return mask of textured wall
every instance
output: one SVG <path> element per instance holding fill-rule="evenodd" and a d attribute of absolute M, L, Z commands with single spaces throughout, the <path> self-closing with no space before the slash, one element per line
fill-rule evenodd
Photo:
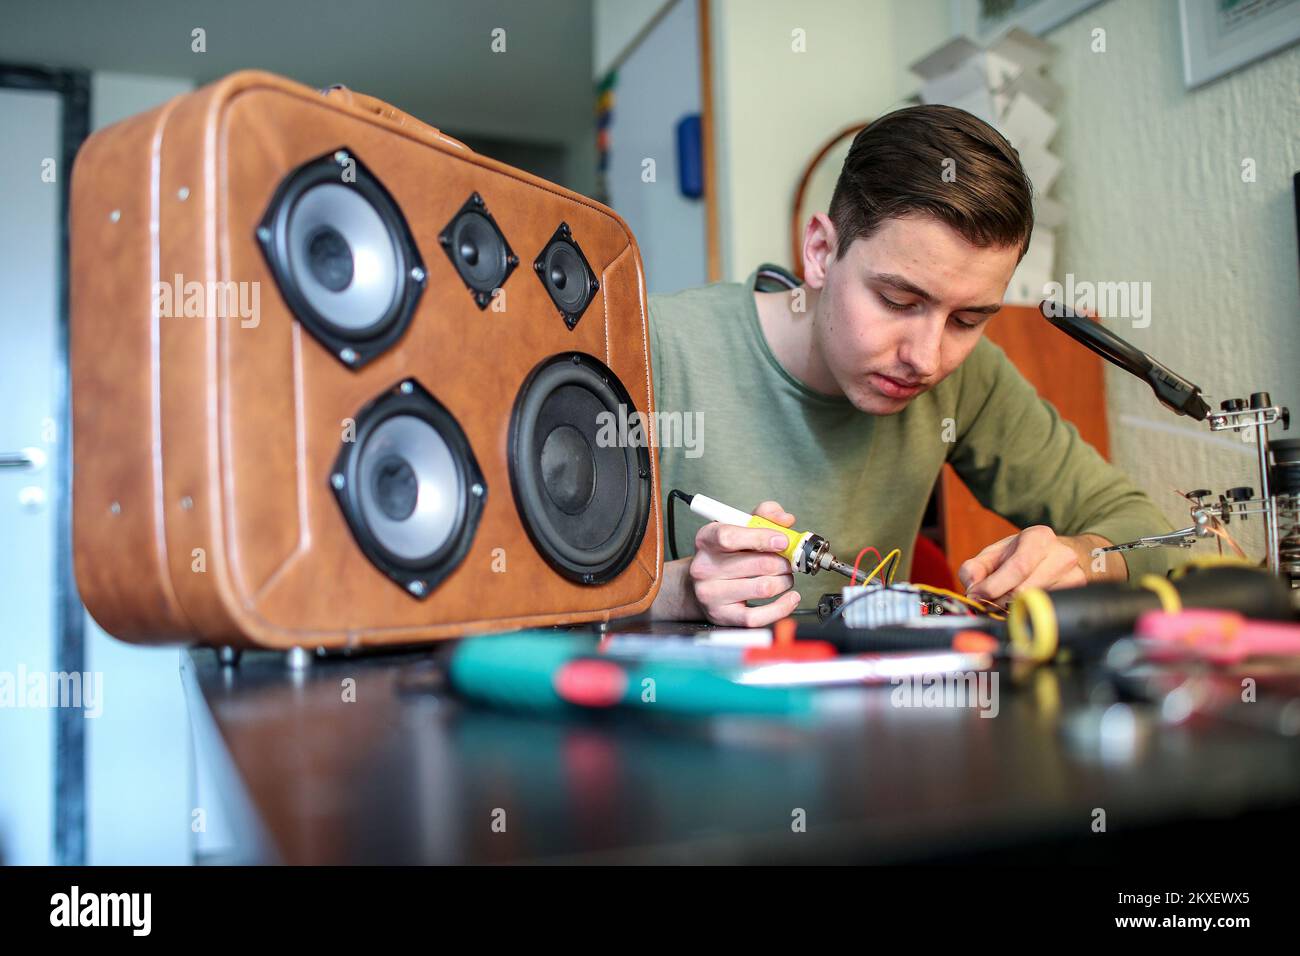
<path fill-rule="evenodd" d="M 908 64 L 949 37 L 951 26 L 949 0 L 818 0 L 713 0 L 713 40 L 718 182 L 724 278 L 740 281 L 763 261 L 789 264 L 789 221 L 792 196 L 801 171 L 824 141 L 850 123 L 879 116 L 916 90 L 916 79 L 905 70 Z M 792 50 L 792 30 L 803 30 L 804 52 Z"/>
<path fill-rule="evenodd" d="M 1094 281 L 1150 281 L 1152 321 L 1143 330 L 1122 319 L 1107 325 L 1202 387 L 1214 401 L 1265 389 L 1300 415 L 1300 309 L 1297 292 L 1297 238 L 1291 178 L 1300 167 L 1300 47 L 1293 47 L 1192 92 L 1183 87 L 1178 12 L 1174 0 L 1109 0 L 1047 35 L 1059 52 L 1050 73 L 1067 89 L 1056 147 L 1067 162 L 1054 194 L 1068 206 L 1070 220 L 1058 243 L 1057 273 Z M 1107 383 L 1113 459 L 1134 476 L 1175 521 L 1186 525 L 1187 511 L 1169 489 L 1255 484 L 1254 448 L 1164 411 L 1145 386 L 1118 370 L 1108 370 Z M 1106 30 L 1106 53 L 1091 52 L 1094 28 Z M 1255 159 L 1257 181 L 1242 182 L 1242 160 Z M 1242 541 L 1263 550 L 1257 521 Z"/>

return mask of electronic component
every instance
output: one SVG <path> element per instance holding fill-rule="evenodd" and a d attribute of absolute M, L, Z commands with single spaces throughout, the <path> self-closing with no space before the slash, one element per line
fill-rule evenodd
<path fill-rule="evenodd" d="M 868 586 L 845 586 L 841 591 L 844 609 L 843 617 L 847 627 L 868 628 L 903 623 L 928 613 L 926 607 L 918 592 L 873 584 Z"/>
<path fill-rule="evenodd" d="M 849 628 L 874 628 L 917 621 L 918 619 L 952 613 L 951 600 L 937 593 L 907 584 L 886 585 L 873 583 L 869 585 L 844 586 L 826 617 L 843 605 L 842 617 Z"/>
<path fill-rule="evenodd" d="M 1002 620 L 1001 608 L 989 602 L 982 604 L 971 598 L 943 589 L 915 583 L 882 583 L 854 586 L 846 586 L 838 593 L 825 594 L 819 599 L 817 610 L 819 620 L 827 624 L 839 622 L 851 629 L 872 629 L 895 625 L 914 626 L 935 624 L 940 616 L 960 616 L 964 621 L 986 616 L 994 620 Z"/>

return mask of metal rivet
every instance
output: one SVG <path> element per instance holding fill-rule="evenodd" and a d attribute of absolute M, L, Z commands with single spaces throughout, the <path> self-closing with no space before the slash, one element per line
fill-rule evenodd
<path fill-rule="evenodd" d="M 574 354 L 571 358 L 572 364 L 576 365 L 580 364 L 581 360 L 580 356 L 578 354 Z"/>
<path fill-rule="evenodd" d="M 538 259 L 534 264 L 535 271 L 539 272 L 539 273 L 543 271 L 544 265 L 542 261 Z"/>
<path fill-rule="evenodd" d="M 110 222 L 116 223 L 121 219 L 121 213 L 119 209 L 115 209 L 110 212 L 109 216 Z"/>
<path fill-rule="evenodd" d="M 286 659 L 286 663 L 289 669 L 295 671 L 301 671 L 307 669 L 310 665 L 312 660 L 310 654 L 302 647 L 294 647 L 289 650 Z"/>
<path fill-rule="evenodd" d="M 414 386 L 412 382 L 408 380 L 409 381 L 403 381 L 399 387 L 400 391 L 404 394 L 411 394 L 414 390 Z"/>
<path fill-rule="evenodd" d="M 337 490 L 342 490 L 345 486 L 346 483 L 344 475 L 340 473 L 336 473 L 331 476 L 331 485 Z"/>
<path fill-rule="evenodd" d="M 422 282 L 425 278 L 425 270 L 417 265 L 416 267 L 412 268 L 410 274 L 412 279 L 417 282 Z"/>
<path fill-rule="evenodd" d="M 344 348 L 339 354 L 340 359 L 344 362 L 350 365 L 355 363 L 358 359 L 358 354 L 351 348 Z"/>
<path fill-rule="evenodd" d="M 269 242 L 272 235 L 270 228 L 262 226 L 257 229 L 257 237 L 264 242 Z"/>
<path fill-rule="evenodd" d="M 346 151 L 340 150 L 334 153 L 333 157 L 336 163 L 340 165 L 344 165 L 348 162 L 350 157 Z"/>
<path fill-rule="evenodd" d="M 119 515 L 121 512 L 121 506 L 119 502 L 113 501 L 110 505 L 109 511 L 114 515 Z"/>
<path fill-rule="evenodd" d="M 178 191 L 177 196 L 180 201 L 186 201 L 190 195 L 190 191 L 188 187 L 182 186 Z"/>
<path fill-rule="evenodd" d="M 594 292 L 598 291 L 600 287 L 599 281 L 594 278 L 591 280 L 590 287 L 591 291 Z"/>
<path fill-rule="evenodd" d="M 483 484 L 475 482 L 471 487 L 471 492 L 474 496 L 479 497 L 483 495 L 485 490 Z"/>
<path fill-rule="evenodd" d="M 426 585 L 424 581 L 416 580 L 411 582 L 406 586 L 409 592 L 418 597 L 423 595 L 426 590 Z"/>
<path fill-rule="evenodd" d="M 180 501 L 180 505 L 183 510 L 191 510 L 193 507 L 193 499 L 189 496 L 184 496 Z"/>

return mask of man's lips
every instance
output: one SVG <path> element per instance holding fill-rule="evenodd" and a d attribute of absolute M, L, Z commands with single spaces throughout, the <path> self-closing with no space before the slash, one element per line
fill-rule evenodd
<path fill-rule="evenodd" d="M 895 398 L 909 398 L 919 393 L 923 387 L 921 383 L 912 381 L 895 379 L 878 373 L 870 373 L 869 380 L 876 389 L 888 397 Z"/>

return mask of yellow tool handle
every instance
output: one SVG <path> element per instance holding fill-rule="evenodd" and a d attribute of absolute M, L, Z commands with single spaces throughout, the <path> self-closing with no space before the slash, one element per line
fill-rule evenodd
<path fill-rule="evenodd" d="M 781 533 L 787 539 L 787 546 L 781 553 L 791 564 L 792 568 L 797 567 L 796 557 L 803 542 L 811 533 L 787 528 L 765 518 L 747 513 L 701 494 L 696 494 L 691 497 L 690 507 L 693 512 L 709 520 L 742 527 L 763 528 Z"/>
<path fill-rule="evenodd" d="M 768 529 L 778 532 L 785 536 L 787 540 L 787 547 L 780 553 L 793 564 L 799 548 L 807 533 L 787 528 L 768 519 L 758 516 L 751 516 L 748 523 L 749 527 Z"/>

